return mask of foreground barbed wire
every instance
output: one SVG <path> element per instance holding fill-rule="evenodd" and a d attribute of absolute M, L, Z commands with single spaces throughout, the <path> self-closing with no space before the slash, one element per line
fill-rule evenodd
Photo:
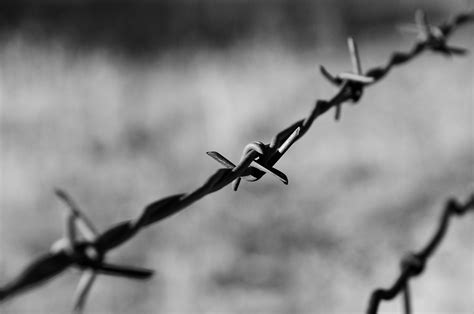
<path fill-rule="evenodd" d="M 411 313 L 411 299 L 409 286 L 409 282 L 411 278 L 418 276 L 425 270 L 427 261 L 434 253 L 436 249 L 444 238 L 447 232 L 451 217 L 455 215 L 460 216 L 464 215 L 470 210 L 474 213 L 474 192 L 463 205 L 454 199 L 449 199 L 447 202 L 439 220 L 438 227 L 433 235 L 424 248 L 417 252 L 410 252 L 403 257 L 400 264 L 401 270 L 400 274 L 392 286 L 387 289 L 377 289 L 371 294 L 367 314 L 376 314 L 378 310 L 379 305 L 382 300 L 393 300 L 398 294 L 403 293 L 404 309 L 406 314 Z"/>
<path fill-rule="evenodd" d="M 321 65 L 321 72 L 328 80 L 339 88 L 335 96 L 328 100 L 317 100 L 313 108 L 307 117 L 296 122 L 277 134 L 269 144 L 254 142 L 245 146 L 240 162 L 236 165 L 216 151 L 207 154 L 226 167 L 218 170 L 208 178 L 204 184 L 192 192 L 172 195 L 161 199 L 148 205 L 137 218 L 119 222 L 100 234 L 96 231 L 94 226 L 65 191 L 57 190 L 56 194 L 67 204 L 69 211 L 67 218 L 67 230 L 65 238 L 58 240 L 48 253 L 33 261 L 20 275 L 0 289 L 0 302 L 21 292 L 34 287 L 56 276 L 70 267 L 77 267 L 84 271 L 76 290 L 74 305 L 74 311 L 78 313 L 82 311 L 85 301 L 97 274 L 104 274 L 135 279 L 146 279 L 152 275 L 152 270 L 109 264 L 105 262 L 105 254 L 129 240 L 144 228 L 176 213 L 207 195 L 217 191 L 233 182 L 234 191 L 238 188 L 241 178 L 251 181 L 257 181 L 267 173 L 273 174 L 287 185 L 289 180 L 286 175 L 273 167 L 289 148 L 306 133 L 317 118 L 334 107 L 336 114 L 336 120 L 340 118 L 342 105 L 347 102 L 358 102 L 367 86 L 377 83 L 388 74 L 392 68 L 412 60 L 422 52 L 428 50 L 449 56 L 466 54 L 466 49 L 449 46 L 446 41 L 452 33 L 463 24 L 474 21 L 474 12 L 463 13 L 436 27 L 429 24 L 424 13 L 418 10 L 415 17 L 419 34 L 418 38 L 412 49 L 407 52 L 394 52 L 385 65 L 373 68 L 363 74 L 356 43 L 351 37 L 348 42 L 354 71 L 333 75 Z M 77 236 L 77 228 L 82 236 Z"/>

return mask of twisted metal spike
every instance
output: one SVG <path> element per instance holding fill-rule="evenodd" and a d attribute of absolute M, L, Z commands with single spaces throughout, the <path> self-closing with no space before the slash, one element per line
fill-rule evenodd
<path fill-rule="evenodd" d="M 406 314 L 410 314 L 412 313 L 411 308 L 411 301 L 410 286 L 409 282 L 406 282 L 403 289 L 403 301 L 404 313 Z"/>
<path fill-rule="evenodd" d="M 469 53 L 469 50 L 465 48 L 461 47 L 449 46 L 447 46 L 448 50 L 451 55 L 454 55 L 463 56 Z"/>
<path fill-rule="evenodd" d="M 74 300 L 73 313 L 76 314 L 82 314 L 84 309 L 85 304 L 88 295 L 96 278 L 96 272 L 91 269 L 86 269 L 83 273 L 76 288 L 76 291 L 74 296 Z"/>
<path fill-rule="evenodd" d="M 427 16 L 423 10 L 417 10 L 415 16 L 416 24 L 419 31 L 419 40 L 425 43 L 432 51 L 440 53 L 448 57 L 455 55 L 461 56 L 467 54 L 467 49 L 459 47 L 449 46 L 446 42 L 449 28 L 444 25 L 438 26 L 432 26 L 429 24 Z"/>
<path fill-rule="evenodd" d="M 348 37 L 348 48 L 350 55 L 352 67 L 353 72 L 342 72 L 335 76 L 331 74 L 326 70 L 324 66 L 320 66 L 320 70 L 323 76 L 327 79 L 333 84 L 337 86 L 341 86 L 345 82 L 352 82 L 363 85 L 367 85 L 375 82 L 374 78 L 363 74 L 359 53 L 356 42 L 352 37 Z M 340 108 L 338 108 L 341 103 L 336 103 L 336 120 L 338 120 L 340 115 Z"/>
<path fill-rule="evenodd" d="M 337 121 L 339 121 L 341 116 L 342 106 L 342 104 L 337 104 L 335 107 L 335 112 L 334 119 Z"/>
<path fill-rule="evenodd" d="M 127 266 L 110 264 L 111 263 L 102 263 L 94 270 L 102 274 L 112 276 L 129 278 L 130 279 L 135 279 L 139 280 L 148 279 L 153 275 L 154 271 L 149 269 L 136 267 Z"/>
<path fill-rule="evenodd" d="M 322 75 L 335 86 L 340 86 L 338 85 L 342 84 L 342 80 L 334 76 L 322 65 L 320 65 L 319 68 Z"/>
<path fill-rule="evenodd" d="M 65 234 L 66 232 L 66 238 L 68 241 L 69 246 L 72 251 L 77 240 L 76 225 L 76 217 L 73 215 L 69 213 L 66 218 L 66 229 Z"/>
<path fill-rule="evenodd" d="M 68 193 L 62 189 L 56 188 L 55 193 L 59 199 L 63 201 L 67 206 L 72 216 L 75 220 L 77 224 L 79 229 L 84 237 L 88 240 L 93 241 L 97 237 L 98 233 L 92 222 L 88 218 L 80 209 L 76 203 Z"/>
<path fill-rule="evenodd" d="M 273 175 L 281 181 L 286 185 L 288 185 L 288 179 L 286 175 L 280 171 L 272 167 L 266 167 L 257 162 L 253 162 L 251 165 L 256 168 L 264 172 L 269 173 Z"/>
<path fill-rule="evenodd" d="M 423 10 L 419 9 L 415 11 L 415 22 L 421 36 L 424 36 L 420 38 L 423 39 L 421 40 L 428 39 L 431 35 L 432 37 L 432 30 L 429 24 L 428 19 L 426 14 Z"/>
<path fill-rule="evenodd" d="M 355 41 L 352 37 L 348 37 L 348 46 L 351 58 L 352 68 L 353 66 L 353 72 L 360 75 L 363 75 L 361 63 L 357 45 Z"/>
<path fill-rule="evenodd" d="M 298 138 L 301 128 L 299 127 L 297 127 L 285 141 L 277 150 L 280 154 L 281 155 L 285 154 L 285 153 Z"/>
<path fill-rule="evenodd" d="M 210 151 L 205 153 L 218 162 L 225 167 L 229 169 L 232 169 L 236 167 L 236 165 L 234 164 L 229 160 L 225 157 L 219 153 L 215 151 Z"/>
<path fill-rule="evenodd" d="M 239 186 L 241 182 L 241 177 L 236 178 L 233 182 L 232 185 L 232 187 L 233 191 L 237 191 Z"/>

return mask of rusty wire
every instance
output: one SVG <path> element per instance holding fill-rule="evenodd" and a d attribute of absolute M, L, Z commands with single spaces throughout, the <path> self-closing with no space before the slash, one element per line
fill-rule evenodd
<path fill-rule="evenodd" d="M 59 274 L 71 266 L 83 269 L 83 274 L 77 288 L 74 304 L 74 311 L 78 313 L 82 312 L 87 295 L 98 273 L 137 279 L 146 279 L 152 275 L 152 270 L 109 264 L 105 262 L 105 253 L 121 245 L 133 237 L 142 229 L 174 214 L 187 207 L 207 195 L 217 191 L 233 182 L 234 190 L 238 188 L 241 178 L 251 181 L 257 181 L 267 173 L 272 174 L 288 185 L 288 177 L 273 167 L 288 149 L 308 131 L 315 119 L 334 107 L 336 114 L 336 120 L 340 118 L 342 104 L 349 102 L 356 103 L 361 97 L 365 88 L 379 81 L 387 75 L 393 67 L 403 64 L 413 59 L 422 52 L 429 50 L 449 56 L 465 54 L 466 49 L 448 46 L 447 40 L 454 31 L 463 24 L 474 21 L 474 12 L 463 13 L 438 26 L 429 25 L 423 11 L 417 11 L 415 18 L 419 35 L 412 49 L 407 52 L 393 52 L 385 65 L 373 68 L 363 73 L 356 44 L 351 37 L 348 42 L 354 72 L 345 72 L 334 76 L 321 65 L 320 71 L 328 80 L 339 88 L 335 96 L 328 100 L 317 100 L 313 108 L 307 117 L 296 122 L 277 134 L 268 145 L 256 141 L 245 146 L 240 162 L 236 165 L 217 152 L 208 152 L 209 155 L 226 167 L 218 170 L 207 179 L 204 184 L 191 192 L 171 195 L 149 204 L 137 218 L 120 222 L 112 226 L 100 235 L 67 193 L 57 189 L 56 194 L 67 204 L 70 211 L 67 218 L 67 233 L 65 237 L 56 242 L 48 253 L 36 259 L 13 280 L 0 289 L 0 302 L 25 290 L 39 285 Z M 377 305 L 379 296 L 384 296 L 383 291 L 376 293 L 374 301 Z M 76 235 L 76 227 L 81 232 L 81 238 Z"/>
<path fill-rule="evenodd" d="M 376 314 L 381 300 L 393 300 L 398 294 L 403 293 L 404 307 L 405 314 L 411 314 L 411 308 L 409 282 L 411 278 L 421 275 L 426 267 L 427 261 L 433 254 L 445 236 L 448 228 L 451 217 L 455 215 L 462 216 L 470 210 L 474 212 L 474 192 L 467 201 L 463 205 L 452 199 L 448 200 L 440 217 L 438 227 L 432 237 L 423 249 L 417 252 L 410 252 L 403 257 L 400 263 L 401 272 L 399 276 L 391 287 L 387 289 L 377 289 L 371 294 L 367 314 Z"/>

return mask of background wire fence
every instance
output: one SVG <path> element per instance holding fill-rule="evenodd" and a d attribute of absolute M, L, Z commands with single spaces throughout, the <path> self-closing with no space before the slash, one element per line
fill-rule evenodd
<path fill-rule="evenodd" d="M 132 238 L 143 228 L 159 221 L 187 207 L 206 195 L 214 192 L 235 181 L 233 189 L 237 189 L 241 177 L 254 181 L 260 179 L 264 174 L 271 173 L 285 183 L 289 182 L 287 176 L 273 167 L 293 143 L 300 139 L 310 128 L 314 120 L 334 107 L 337 120 L 340 116 L 342 104 L 349 101 L 358 102 L 366 87 L 384 78 L 392 68 L 411 60 L 424 51 L 429 50 L 449 55 L 465 53 L 463 49 L 450 47 L 446 41 L 456 28 L 474 19 L 473 13 L 461 14 L 437 27 L 429 26 L 423 13 L 419 11 L 416 19 L 420 33 L 419 39 L 409 52 L 394 52 L 385 65 L 362 71 L 356 44 L 353 40 L 349 40 L 349 47 L 354 71 L 332 76 L 324 67 L 320 68 L 325 77 L 339 88 L 335 96 L 327 100 L 318 100 L 308 116 L 296 122 L 276 135 L 269 144 L 254 142 L 245 147 L 240 161 L 235 165 L 217 152 L 207 153 L 227 167 L 220 169 L 208 178 L 204 184 L 192 192 L 185 194 L 178 194 L 163 198 L 147 206 L 139 217 L 121 222 L 100 233 L 86 220 L 76 204 L 64 191 L 58 190 L 58 194 L 68 205 L 71 211 L 68 216 L 67 241 L 61 241 L 55 244 L 50 252 L 34 262 L 14 281 L 2 288 L 0 296 L 4 299 L 24 289 L 42 282 L 58 274 L 70 266 L 77 266 L 85 271 L 78 288 L 75 306 L 76 310 L 81 310 L 96 273 L 103 273 L 135 278 L 148 278 L 151 274 L 150 270 L 107 264 L 103 261 L 105 253 L 121 245 Z M 407 278 L 418 273 L 437 244 L 431 244 L 419 254 L 412 255 L 411 263 L 406 262 L 400 281 L 391 291 L 398 292 L 407 285 Z M 444 234 L 450 213 L 463 213 L 473 206 L 470 199 L 464 206 L 451 201 L 448 205 L 438 232 L 432 243 L 438 243 Z M 384 294 L 381 290 L 374 292 L 368 312 L 376 312 L 379 300 L 396 296 L 395 292 Z M 83 239 L 76 236 L 76 223 L 83 234 Z"/>

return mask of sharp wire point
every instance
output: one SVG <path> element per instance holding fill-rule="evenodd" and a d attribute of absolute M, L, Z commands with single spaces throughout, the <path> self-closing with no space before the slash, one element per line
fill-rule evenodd
<path fill-rule="evenodd" d="M 452 55 L 453 54 L 460 55 L 460 56 L 465 55 L 469 53 L 469 50 L 465 48 L 459 47 L 457 47 L 449 46 L 448 49 Z"/>
<path fill-rule="evenodd" d="M 421 33 L 428 37 L 430 35 L 431 31 L 426 13 L 423 10 L 419 9 L 418 9 L 415 14 L 415 16 L 416 24 L 417 24 L 419 28 Z"/>
<path fill-rule="evenodd" d="M 57 189 L 55 191 L 57 196 L 65 203 L 66 207 L 75 218 L 75 221 L 78 225 L 79 230 L 85 238 L 92 241 L 98 236 L 98 232 L 92 222 L 82 211 L 77 204 L 69 194 L 65 190 Z"/>
<path fill-rule="evenodd" d="M 341 110 L 341 106 L 343 106 L 339 104 L 335 106 L 335 120 L 338 121 L 340 120 Z"/>
<path fill-rule="evenodd" d="M 333 84 L 338 86 L 336 78 L 327 70 L 324 66 L 320 65 L 320 71 L 323 76 Z"/>
<path fill-rule="evenodd" d="M 300 132 L 301 127 L 297 127 L 293 132 L 282 145 L 278 148 L 278 152 L 281 154 L 284 154 L 294 142 L 297 138 Z"/>
<path fill-rule="evenodd" d="M 153 275 L 154 271 L 149 269 L 133 267 L 129 266 L 116 265 L 107 263 L 101 263 L 96 271 L 107 275 L 127 278 L 140 280 L 147 279 Z"/>
<path fill-rule="evenodd" d="M 351 58 L 351 61 L 354 73 L 359 75 L 363 75 L 361 63 L 357 45 L 355 41 L 352 37 L 348 37 L 348 45 Z"/>
<path fill-rule="evenodd" d="M 91 289 L 96 277 L 95 271 L 91 270 L 85 270 L 82 275 L 79 281 L 74 298 L 74 313 L 78 314 L 83 313 L 83 311 L 87 297 Z"/>
<path fill-rule="evenodd" d="M 240 184 L 241 178 L 239 177 L 233 181 L 233 190 L 236 191 L 237 191 Z"/>
<path fill-rule="evenodd" d="M 70 214 L 68 214 L 66 218 L 66 236 L 69 242 L 70 247 L 73 251 L 75 245 L 77 241 L 76 226 L 76 219 L 74 215 Z"/>
<path fill-rule="evenodd" d="M 236 165 L 232 163 L 232 162 L 225 157 L 219 153 L 214 151 L 210 151 L 212 152 L 207 152 L 207 156 L 208 155 L 215 160 L 225 167 L 231 169 L 236 167 Z"/>

